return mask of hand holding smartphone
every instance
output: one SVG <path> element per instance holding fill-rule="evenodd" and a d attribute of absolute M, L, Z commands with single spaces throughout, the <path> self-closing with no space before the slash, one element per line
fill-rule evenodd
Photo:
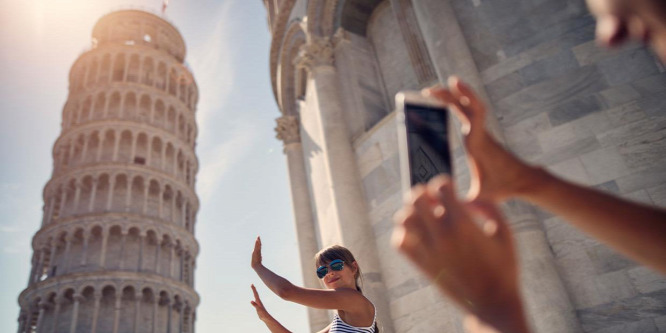
<path fill-rule="evenodd" d="M 396 101 L 398 122 L 399 148 L 402 187 L 405 193 L 413 186 L 420 183 L 424 184 L 434 177 L 439 174 L 452 174 L 451 156 L 449 149 L 448 122 L 448 111 L 445 104 L 434 98 L 425 96 L 419 91 L 403 91 L 396 94 Z"/>

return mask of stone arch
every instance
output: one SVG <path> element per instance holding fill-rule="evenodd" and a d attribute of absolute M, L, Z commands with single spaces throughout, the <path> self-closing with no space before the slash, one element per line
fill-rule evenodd
<path fill-rule="evenodd" d="M 73 215 L 75 208 L 75 202 L 76 182 L 76 178 L 70 178 L 66 183 L 64 189 L 64 193 L 65 199 L 63 212 L 62 216 L 67 217 Z"/>
<path fill-rule="evenodd" d="M 186 121 L 184 115 L 181 113 L 179 113 L 177 122 L 178 132 L 178 137 L 183 140 L 186 140 L 186 129 L 185 131 L 186 125 Z"/>
<path fill-rule="evenodd" d="M 115 223 L 109 227 L 109 231 L 108 235 L 106 253 L 105 268 L 115 270 L 121 270 L 122 268 L 124 252 L 123 245 L 123 227 L 119 224 Z"/>
<path fill-rule="evenodd" d="M 121 116 L 121 105 L 122 99 L 120 93 L 121 92 L 115 91 L 111 94 L 107 111 L 107 114 L 105 118 L 109 118 L 113 119 L 118 118 Z"/>
<path fill-rule="evenodd" d="M 101 288 L 101 292 L 102 296 L 100 302 L 99 310 L 97 320 L 97 327 L 113 327 L 115 317 L 116 299 L 118 296 L 118 290 L 113 283 L 105 283 Z"/>
<path fill-rule="evenodd" d="M 135 311 L 135 303 L 136 289 L 133 285 L 128 285 L 123 287 L 120 297 L 120 318 L 133 318 L 130 320 L 120 320 L 118 327 L 118 332 L 133 332 L 134 330 L 133 323 L 134 325 Z"/>

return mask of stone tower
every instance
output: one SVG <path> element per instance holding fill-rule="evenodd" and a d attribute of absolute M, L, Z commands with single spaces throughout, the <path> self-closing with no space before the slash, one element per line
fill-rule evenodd
<path fill-rule="evenodd" d="M 193 75 L 184 62 L 186 50 L 184 40 L 176 28 L 162 17 L 138 10 L 120 10 L 102 17 L 93 28 L 91 48 L 80 55 L 71 68 L 68 98 L 63 110 L 62 131 L 53 148 L 54 171 L 44 190 L 44 218 L 40 229 L 33 238 L 32 268 L 27 287 L 20 295 L 19 332 L 193 332 L 199 297 L 194 289 L 194 270 L 198 247 L 194 234 L 195 218 L 199 205 L 193 184 L 199 165 L 194 150 L 197 131 L 195 113 L 198 91 Z"/>
<path fill-rule="evenodd" d="M 562 178 L 646 204 L 666 206 L 665 119 L 666 70 L 649 51 L 637 45 L 613 51 L 598 48 L 594 40 L 595 22 L 582 0 L 320 0 L 263 0 L 271 33 L 270 70 L 273 91 L 281 113 L 277 123 L 278 138 L 284 142 L 303 277 L 306 287 L 319 288 L 311 258 L 319 249 L 338 242 L 353 251 L 364 275 L 364 291 L 376 306 L 382 332 L 464 332 L 460 312 L 390 245 L 394 214 L 402 205 L 394 95 L 401 90 L 418 90 L 457 74 L 473 86 L 489 106 L 488 126 L 511 151 L 531 163 L 541 165 Z M 522 292 L 531 324 L 537 332 L 666 332 L 666 279 L 654 271 L 627 259 L 558 217 L 520 201 L 510 201 L 504 211 L 512 225 L 520 258 Z M 455 184 L 465 193 L 470 179 L 459 131 L 451 137 Z M 330 323 L 330 312 L 309 309 L 310 331 L 318 331 Z"/>

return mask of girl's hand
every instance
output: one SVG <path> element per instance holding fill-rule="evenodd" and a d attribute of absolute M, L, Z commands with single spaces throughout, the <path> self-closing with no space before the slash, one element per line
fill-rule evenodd
<path fill-rule="evenodd" d="M 255 309 L 260 320 L 264 321 L 268 320 L 272 318 L 265 308 L 262 302 L 254 285 L 252 283 L 251 288 L 252 289 L 254 296 L 254 300 L 250 302 Z"/>
<path fill-rule="evenodd" d="M 260 237 L 257 237 L 252 255 L 251 262 L 251 267 L 254 269 L 261 266 L 262 264 L 261 246 L 261 242 Z"/>

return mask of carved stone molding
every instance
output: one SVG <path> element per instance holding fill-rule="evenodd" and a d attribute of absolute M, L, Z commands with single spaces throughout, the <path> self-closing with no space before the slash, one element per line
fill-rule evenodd
<path fill-rule="evenodd" d="M 284 142 L 284 146 L 291 143 L 296 143 L 301 141 L 300 134 L 299 121 L 296 116 L 284 116 L 276 119 L 277 127 L 275 128 L 276 134 L 277 132 L 276 138 Z"/>
<path fill-rule="evenodd" d="M 294 66 L 301 68 L 305 67 L 309 70 L 323 66 L 332 66 L 334 62 L 334 47 L 329 37 L 321 37 L 311 36 L 310 40 L 305 44 L 301 46 L 298 55 L 294 60 Z"/>

